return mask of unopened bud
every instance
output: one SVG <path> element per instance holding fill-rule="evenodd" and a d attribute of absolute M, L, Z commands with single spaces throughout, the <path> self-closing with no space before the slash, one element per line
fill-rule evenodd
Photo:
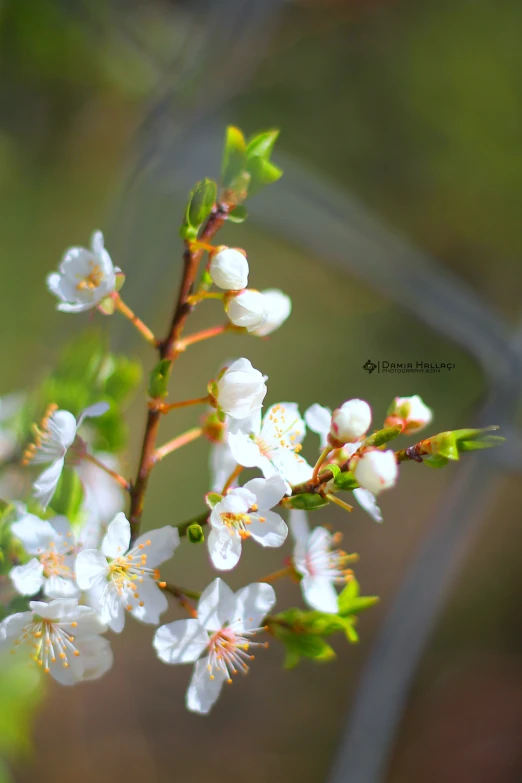
<path fill-rule="evenodd" d="M 200 543 L 204 542 L 204 534 L 201 525 L 197 524 L 191 524 L 187 529 L 187 534 L 188 540 L 192 543 Z"/>
<path fill-rule="evenodd" d="M 388 410 L 387 417 L 385 421 L 385 427 L 400 425 L 402 426 L 402 434 L 412 434 L 421 430 L 431 422 L 433 417 L 432 410 L 426 406 L 422 399 L 419 395 L 414 395 L 410 397 L 396 397 Z"/>
<path fill-rule="evenodd" d="M 363 400 L 357 399 L 353 399 L 346 402 L 339 408 L 333 411 L 330 432 L 330 439 L 336 443 L 344 444 L 350 442 L 354 442 L 360 439 L 366 432 L 370 426 L 372 415 L 370 406 Z"/>
<path fill-rule="evenodd" d="M 238 291 L 244 289 L 248 284 L 249 265 L 246 256 L 238 249 L 224 247 L 212 256 L 209 271 L 211 277 L 216 286 L 225 290 Z"/>
<path fill-rule="evenodd" d="M 370 491 L 373 495 L 377 495 L 381 492 L 394 486 L 397 480 L 398 474 L 398 468 L 394 450 L 381 451 L 376 449 L 365 452 L 360 458 L 354 459 L 356 463 L 353 470 L 355 478 L 360 486 Z"/>

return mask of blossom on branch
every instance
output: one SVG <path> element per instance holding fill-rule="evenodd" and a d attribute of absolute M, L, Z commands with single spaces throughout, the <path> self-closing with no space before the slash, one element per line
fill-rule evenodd
<path fill-rule="evenodd" d="M 248 284 L 249 265 L 246 257 L 244 253 L 238 249 L 232 248 L 224 247 L 213 254 L 209 268 L 209 273 L 215 285 L 224 290 L 239 291 L 246 288 Z"/>
<path fill-rule="evenodd" d="M 291 313 L 292 305 L 290 297 L 277 289 L 268 289 L 261 292 L 264 302 L 265 320 L 261 325 L 251 330 L 252 334 L 261 337 L 267 336 L 280 327 L 287 319 Z"/>
<path fill-rule="evenodd" d="M 72 685 L 81 681 L 99 678 L 112 666 L 113 658 L 110 643 L 99 635 L 108 630 L 92 607 L 78 605 L 77 599 L 62 599 L 49 602 L 31 601 L 29 605 L 30 611 L 14 614 L 7 617 L 0 624 L 0 652 L 9 650 L 19 656 L 25 654 L 48 674 L 63 685 Z"/>
<path fill-rule="evenodd" d="M 168 608 L 167 600 L 160 586 L 160 574 L 157 566 L 170 559 L 179 544 L 179 534 L 176 528 L 168 526 L 145 533 L 131 546 L 130 542 L 131 534 L 130 524 L 123 513 L 119 513 L 110 524 L 101 545 L 101 551 L 94 549 L 85 549 L 77 556 L 75 569 L 78 587 L 88 592 L 88 603 L 98 611 L 103 621 L 115 632 L 121 632 L 125 623 L 125 610 L 130 611 L 135 618 L 145 623 L 158 624 L 160 615 Z"/>
<path fill-rule="evenodd" d="M 230 432 L 228 436 L 228 443 L 237 463 L 245 467 L 258 467 L 266 478 L 279 474 L 291 485 L 310 480 L 313 471 L 312 467 L 300 456 L 301 444 L 305 434 L 305 424 L 299 413 L 297 403 L 277 403 L 269 408 L 262 420 L 260 414 L 248 424 L 248 431 Z"/>
<path fill-rule="evenodd" d="M 266 383 L 267 377 L 263 375 L 253 367 L 249 360 L 242 358 L 237 360 L 222 373 L 215 384 L 215 400 L 217 407 L 229 416 L 235 419 L 244 419 L 260 409 L 267 391 Z"/>
<path fill-rule="evenodd" d="M 433 420 L 433 412 L 423 401 L 419 395 L 414 395 L 410 397 L 396 397 L 388 410 L 387 416 L 384 426 L 389 427 L 398 425 L 402 426 L 402 434 L 408 435 L 419 432 L 427 426 Z"/>
<path fill-rule="evenodd" d="M 34 557 L 23 565 L 14 567 L 9 575 L 17 591 L 23 595 L 36 595 L 43 587 L 44 595 L 54 598 L 66 598 L 78 596 L 79 592 L 75 582 L 74 565 L 77 552 L 75 537 L 68 520 L 63 516 L 57 516 L 49 520 L 43 520 L 33 514 L 25 513 L 11 526 L 12 533 L 20 540 L 28 554 Z"/>
<path fill-rule="evenodd" d="M 105 298 L 117 290 L 118 275 L 120 270 L 114 267 L 110 256 L 104 247 L 103 233 L 97 230 L 92 236 L 90 249 L 79 247 L 73 247 L 68 249 L 63 257 L 59 267 L 59 272 L 49 274 L 47 278 L 48 289 L 61 300 L 57 307 L 60 311 L 73 313 L 85 311 L 95 307 Z"/>
<path fill-rule="evenodd" d="M 356 463 L 353 469 L 354 475 L 360 486 L 368 490 L 375 496 L 381 492 L 394 486 L 398 477 L 398 467 L 394 451 L 392 450 L 381 451 L 377 449 L 367 450 L 361 457 L 356 458 Z"/>
<path fill-rule="evenodd" d="M 261 292 L 251 289 L 246 289 L 227 298 L 226 307 L 226 312 L 230 321 L 236 326 L 245 328 L 250 332 L 254 332 L 265 324 L 268 318 L 268 314 L 265 307 L 265 300 L 264 296 Z"/>
<path fill-rule="evenodd" d="M 29 445 L 24 454 L 24 464 L 35 463 L 50 463 L 49 467 L 42 472 L 33 486 L 35 496 L 45 509 L 52 498 L 64 467 L 67 453 L 74 443 L 77 437 L 77 432 L 85 418 L 102 416 L 109 408 L 109 404 L 103 402 L 92 405 L 84 410 L 77 420 L 71 412 L 63 410 L 58 410 L 56 406 L 50 406 L 39 428 L 34 426 L 35 442 Z"/>
<path fill-rule="evenodd" d="M 256 478 L 248 482 L 244 486 L 231 489 L 225 497 L 213 507 L 209 521 L 212 529 L 208 537 L 208 548 L 213 565 L 220 570 L 229 570 L 235 567 L 240 557 L 242 549 L 242 541 L 250 537 L 255 541 L 265 547 L 280 547 L 286 539 L 289 530 L 280 515 L 270 510 L 284 497 L 287 491 L 287 484 L 280 475 L 274 475 L 268 479 Z"/>
<path fill-rule="evenodd" d="M 295 544 L 292 561 L 295 569 L 302 577 L 300 584 L 305 602 L 312 608 L 322 612 L 334 614 L 338 612 L 338 597 L 334 585 L 346 583 L 352 576 L 352 571 L 345 566 L 356 558 L 335 547 L 339 540 L 339 536 L 333 535 L 324 527 L 317 527 L 310 531 L 305 511 L 291 509 L 289 522 Z"/>
<path fill-rule="evenodd" d="M 200 597 L 197 609 L 197 618 L 177 621 L 162 626 L 156 631 L 153 643 L 159 658 L 167 664 L 189 663 L 196 662 L 186 698 L 186 706 L 191 711 L 207 715 L 217 699 L 225 682 L 232 682 L 232 677 L 239 672 L 246 674 L 252 659 L 251 648 L 267 645 L 253 640 L 263 629 L 262 622 L 275 603 L 277 597 L 272 587 L 265 583 L 253 583 L 235 593 L 218 577 L 208 586 Z"/>

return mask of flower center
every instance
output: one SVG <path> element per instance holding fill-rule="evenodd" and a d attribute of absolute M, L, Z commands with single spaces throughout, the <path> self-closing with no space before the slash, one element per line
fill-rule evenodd
<path fill-rule="evenodd" d="M 353 577 L 353 570 L 347 567 L 348 564 L 358 561 L 358 554 L 348 554 L 343 549 L 312 550 L 307 551 L 306 560 L 306 566 L 310 576 L 319 576 L 326 577 L 333 582 L 338 583 L 344 583 L 350 581 Z M 341 534 L 336 534 L 333 538 L 334 543 L 341 541 Z"/>
<path fill-rule="evenodd" d="M 66 629 L 72 629 L 77 626 L 77 622 L 58 622 L 43 618 L 34 621 L 25 626 L 21 636 L 15 642 L 15 649 L 24 643 L 30 647 L 30 656 L 47 675 L 50 670 L 50 664 L 61 660 L 63 668 L 69 668 L 71 655 L 76 657 L 80 655 L 74 644 L 75 637 Z"/>
<path fill-rule="evenodd" d="M 144 606 L 144 601 L 140 601 L 139 586 L 148 576 L 158 583 L 160 587 L 164 587 L 165 583 L 159 582 L 160 574 L 159 569 L 147 567 L 147 555 L 143 550 L 152 543 L 149 539 L 145 543 L 140 544 L 132 549 L 125 555 L 115 558 L 109 565 L 108 582 L 115 587 L 120 597 L 126 600 L 131 593 L 135 599 L 139 601 L 139 606 Z M 125 607 L 130 611 L 133 607 L 129 604 Z"/>
<path fill-rule="evenodd" d="M 76 285 L 77 290 L 94 290 L 99 287 L 103 279 L 103 273 L 100 265 L 92 261 L 89 261 L 89 265 L 91 269 L 88 275 L 81 279 L 77 286 Z"/>
<path fill-rule="evenodd" d="M 251 639 L 259 632 L 266 629 L 262 627 L 247 631 L 235 632 L 232 624 L 219 630 L 210 637 L 209 645 L 208 668 L 210 678 L 214 679 L 216 672 L 224 673 L 228 682 L 232 683 L 232 676 L 239 672 L 246 674 L 249 669 L 249 663 L 255 656 L 248 653 L 251 647 L 268 647 L 268 643 L 255 642 Z"/>
<path fill-rule="evenodd" d="M 232 534 L 235 530 L 243 540 L 250 536 L 250 533 L 246 527 L 251 524 L 251 516 L 247 513 L 240 513 L 224 512 L 220 515 L 224 525 L 228 527 Z"/>
<path fill-rule="evenodd" d="M 39 450 L 44 452 L 52 445 L 52 437 L 49 431 L 49 423 L 53 414 L 58 408 L 57 404 L 53 403 L 48 406 L 42 419 L 40 425 L 32 424 L 32 430 L 34 441 L 27 446 L 23 454 L 22 461 L 22 465 L 27 465 L 32 461 Z"/>
<path fill-rule="evenodd" d="M 44 576 L 49 577 L 54 575 L 69 578 L 75 578 L 72 570 L 65 562 L 66 555 L 72 554 L 72 548 L 68 551 L 60 551 L 56 549 L 54 542 L 51 542 L 48 550 L 42 553 L 39 557 L 40 562 L 44 568 Z"/>

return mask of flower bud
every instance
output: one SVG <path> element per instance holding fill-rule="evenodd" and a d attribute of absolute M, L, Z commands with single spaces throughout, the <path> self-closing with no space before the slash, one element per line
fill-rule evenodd
<path fill-rule="evenodd" d="M 414 395 L 410 397 L 396 397 L 389 409 L 385 423 L 386 427 L 397 425 L 402 425 L 402 434 L 412 434 L 418 432 L 426 426 L 432 421 L 433 415 L 431 409 L 427 407 L 419 395 Z"/>
<path fill-rule="evenodd" d="M 290 297 L 279 290 L 275 289 L 267 289 L 261 293 L 264 298 L 266 321 L 260 326 L 252 330 L 253 334 L 260 337 L 266 336 L 270 334 L 281 326 L 290 314 L 292 306 Z"/>
<path fill-rule="evenodd" d="M 346 402 L 339 408 L 333 411 L 330 432 L 330 439 L 337 443 L 343 444 L 356 441 L 364 435 L 370 426 L 371 422 L 371 409 L 367 402 L 359 399 L 353 399 Z"/>
<path fill-rule="evenodd" d="M 398 474 L 398 468 L 395 454 L 393 450 L 382 451 L 378 450 L 372 450 L 366 452 L 357 460 L 353 471 L 356 479 L 360 486 L 370 491 L 373 495 L 377 495 L 384 490 L 390 488 L 395 485 Z"/>
<path fill-rule="evenodd" d="M 187 536 L 188 540 L 192 543 L 202 543 L 205 539 L 202 527 L 198 524 L 194 523 L 187 528 Z"/>
<path fill-rule="evenodd" d="M 225 247 L 213 255 L 209 268 L 209 272 L 213 282 L 220 288 L 226 290 L 238 291 L 244 289 L 248 284 L 249 265 L 245 256 L 240 250 L 232 248 Z"/>
<path fill-rule="evenodd" d="M 226 369 L 215 385 L 215 402 L 220 409 L 234 419 L 243 419 L 261 408 L 267 389 L 265 382 L 267 378 L 253 367 L 248 359 L 240 358 Z"/>
<path fill-rule="evenodd" d="M 245 289 L 236 295 L 230 297 L 226 306 L 227 315 L 232 323 L 236 326 L 246 328 L 248 332 L 253 332 L 264 324 L 267 319 L 267 314 L 265 310 L 265 301 L 262 293 L 252 289 Z"/>

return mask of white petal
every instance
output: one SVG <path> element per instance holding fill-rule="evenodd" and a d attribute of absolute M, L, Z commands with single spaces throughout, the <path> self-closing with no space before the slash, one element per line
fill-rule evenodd
<path fill-rule="evenodd" d="M 363 509 L 377 522 L 382 522 L 383 518 L 381 510 L 374 495 L 370 491 L 361 487 L 353 490 L 353 494 L 356 500 Z"/>
<path fill-rule="evenodd" d="M 56 599 L 65 598 L 77 597 L 80 591 L 73 580 L 56 575 L 53 575 L 45 580 L 44 589 L 44 593 L 47 597 Z"/>
<path fill-rule="evenodd" d="M 99 402 L 90 406 L 83 410 L 79 417 L 76 425 L 77 429 L 78 429 L 86 418 L 95 418 L 99 417 L 103 415 L 110 409 L 110 405 L 106 402 Z"/>
<path fill-rule="evenodd" d="M 83 590 L 89 590 L 93 588 L 98 581 L 104 580 L 109 571 L 109 566 L 105 556 L 97 550 L 93 549 L 89 549 L 79 553 L 76 560 L 75 569 L 76 580 L 79 587 Z"/>
<path fill-rule="evenodd" d="M 130 524 L 124 513 L 120 512 L 109 525 L 105 536 L 103 540 L 101 550 L 106 557 L 112 558 L 116 558 L 126 553 L 129 548 L 131 533 Z"/>
<path fill-rule="evenodd" d="M 225 623 L 234 621 L 235 600 L 234 593 L 222 579 L 218 578 L 211 582 L 203 592 L 199 600 L 197 610 L 198 620 L 203 627 L 209 631 L 216 631 L 223 627 Z"/>
<path fill-rule="evenodd" d="M 208 714 L 211 708 L 216 701 L 219 695 L 226 676 L 221 668 L 214 670 L 212 679 L 208 667 L 208 657 L 197 660 L 186 696 L 186 705 L 188 710 L 202 714 Z"/>
<path fill-rule="evenodd" d="M 276 602 L 276 595 L 272 586 L 266 583 L 253 583 L 238 591 L 235 595 L 238 615 L 241 621 L 239 630 L 247 630 L 260 627 L 264 619 Z"/>
<path fill-rule="evenodd" d="M 97 255 L 101 254 L 104 249 L 104 239 L 103 234 L 99 229 L 93 232 L 91 239 L 91 247 L 93 252 Z"/>
<path fill-rule="evenodd" d="M 166 526 L 162 528 L 150 531 L 137 538 L 134 547 L 144 544 L 143 552 L 147 557 L 146 563 L 147 567 L 154 568 L 172 557 L 175 550 L 179 545 L 180 541 L 178 530 L 170 526 Z"/>
<path fill-rule="evenodd" d="M 93 302 L 83 303 L 61 303 L 56 307 L 60 312 L 77 313 L 84 312 L 96 306 L 97 302 Z"/>
<path fill-rule="evenodd" d="M 54 462 L 45 470 L 41 473 L 33 485 L 33 494 L 40 502 L 44 509 L 47 507 L 53 496 L 64 466 L 64 458 L 62 457 Z"/>
<path fill-rule="evenodd" d="M 241 539 L 239 535 L 236 531 L 225 528 L 220 530 L 212 528 L 207 538 L 209 554 L 215 568 L 219 570 L 226 571 L 233 569 L 237 564 L 240 558 L 242 549 Z"/>
<path fill-rule="evenodd" d="M 29 604 L 31 610 L 40 617 L 48 619 L 57 622 L 71 618 L 75 618 L 78 607 L 78 601 L 75 599 L 58 599 L 52 600 L 48 603 L 41 601 L 30 601 Z"/>
<path fill-rule="evenodd" d="M 44 581 L 43 576 L 44 567 L 35 557 L 26 564 L 12 568 L 9 574 L 15 588 L 21 595 L 35 595 L 40 589 Z"/>
<path fill-rule="evenodd" d="M 20 612 L 6 617 L 0 624 L 0 643 L 5 642 L 9 645 L 11 639 L 19 637 L 23 632 L 27 625 L 32 622 L 33 618 L 32 612 Z"/>
<path fill-rule="evenodd" d="M 314 609 L 327 613 L 337 613 L 338 609 L 338 597 L 331 581 L 326 578 L 322 577 L 304 576 L 301 582 L 301 587 L 305 601 Z"/>
<path fill-rule="evenodd" d="M 49 433 L 54 441 L 60 444 L 66 449 L 72 445 L 76 436 L 77 426 L 76 420 L 71 412 L 64 410 L 58 410 L 51 415 L 48 424 Z"/>
<path fill-rule="evenodd" d="M 153 645 L 157 652 L 159 658 L 166 663 L 171 664 L 195 662 L 207 647 L 209 642 L 209 636 L 196 619 L 188 619 L 173 622 L 162 626 L 156 631 L 153 641 Z"/>
<path fill-rule="evenodd" d="M 243 486 L 255 495 L 257 504 L 260 511 L 270 509 L 277 505 L 287 492 L 287 485 L 283 478 L 279 475 L 275 475 L 267 479 L 261 478 L 252 479 Z"/>
<path fill-rule="evenodd" d="M 232 454 L 237 463 L 245 467 L 259 467 L 263 459 L 259 447 L 247 434 L 241 433 L 230 433 L 228 437 L 228 444 Z"/>
<path fill-rule="evenodd" d="M 25 514 L 11 526 L 12 533 L 21 541 L 26 551 L 30 554 L 38 554 L 47 550 L 49 546 L 57 537 L 56 533 L 49 521 L 43 520 L 32 514 Z"/>
<path fill-rule="evenodd" d="M 308 516 L 305 510 L 290 509 L 289 516 L 289 524 L 290 530 L 295 541 L 300 543 L 305 546 L 307 545 L 309 533 Z"/>
<path fill-rule="evenodd" d="M 104 579 L 97 581 L 87 595 L 88 603 L 99 613 L 101 622 L 109 627 L 114 633 L 119 633 L 123 630 L 125 623 L 125 610 L 122 598 L 117 591 L 113 583 Z"/>
<path fill-rule="evenodd" d="M 304 459 L 291 449 L 280 448 L 272 457 L 272 462 L 284 478 L 292 485 L 299 484 L 310 480 L 313 474 L 313 468 Z"/>
<path fill-rule="evenodd" d="M 73 546 L 74 542 L 71 526 L 66 516 L 58 515 L 48 520 L 49 524 L 55 532 L 54 541 L 56 544 Z"/>
<path fill-rule="evenodd" d="M 149 578 L 144 578 L 142 582 L 137 584 L 136 589 L 136 593 L 139 597 L 135 600 L 134 595 L 129 598 L 129 605 L 133 607 L 131 611 L 134 617 L 142 622 L 150 624 L 159 624 L 160 615 L 168 609 L 168 601 L 166 596 L 155 582 Z"/>
<path fill-rule="evenodd" d="M 74 633 L 75 638 L 81 639 L 95 635 L 99 635 L 107 631 L 107 626 L 102 621 L 98 613 L 89 606 L 79 605 L 75 612 L 74 620 L 77 624 Z"/>
<path fill-rule="evenodd" d="M 253 539 L 258 543 L 266 547 L 277 547 L 282 546 L 286 539 L 288 534 L 288 529 L 286 524 L 282 518 L 276 513 L 272 511 L 263 511 L 261 515 L 257 514 L 251 514 L 251 522 L 248 527 L 248 531 Z"/>
<path fill-rule="evenodd" d="M 326 437 L 329 432 L 331 424 L 331 410 L 316 403 L 310 406 L 304 414 L 305 421 L 308 428 L 321 436 L 321 444 L 322 446 L 326 445 Z"/>
<path fill-rule="evenodd" d="M 113 663 L 113 655 L 110 643 L 107 639 L 99 636 L 89 636 L 79 640 L 76 646 L 80 654 L 79 658 L 82 662 L 83 668 L 82 680 L 89 680 L 98 679 L 110 669 Z"/>

